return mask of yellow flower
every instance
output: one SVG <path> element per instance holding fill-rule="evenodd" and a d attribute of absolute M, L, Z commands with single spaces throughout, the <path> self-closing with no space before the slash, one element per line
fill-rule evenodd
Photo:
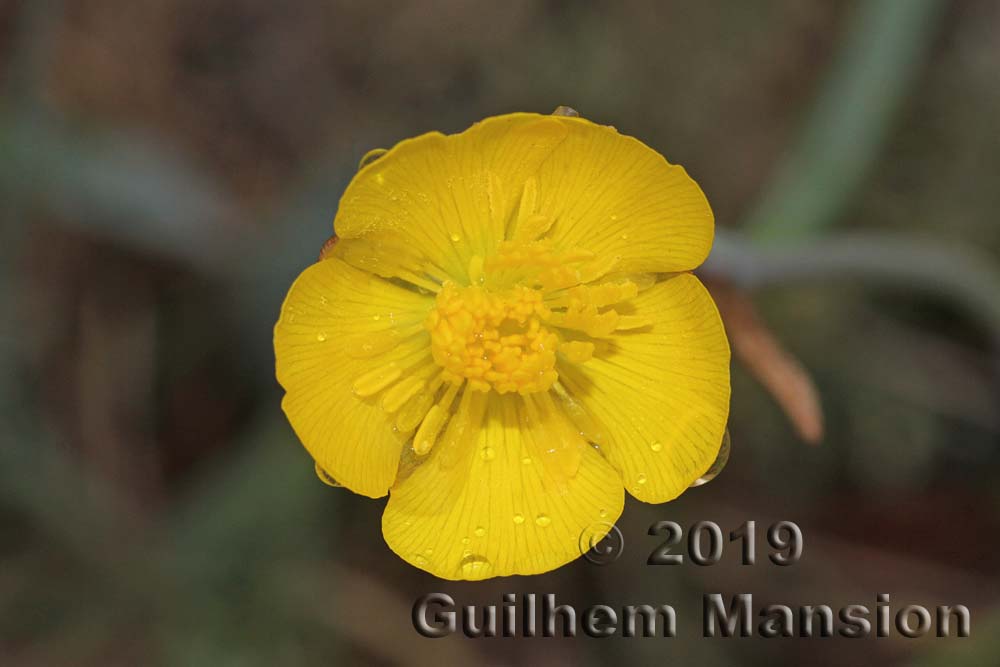
<path fill-rule="evenodd" d="M 382 526 L 386 543 L 405 561 L 447 580 L 547 572 L 580 556 L 580 534 L 607 529 L 622 513 L 625 489 L 642 502 L 660 503 L 675 498 L 711 466 L 720 448 L 730 407 L 729 347 L 717 309 L 703 285 L 690 272 L 708 256 L 713 236 L 713 215 L 704 194 L 687 173 L 635 139 L 580 118 L 517 113 L 485 119 L 458 135 L 429 133 L 402 142 L 362 168 L 344 193 L 333 225 L 341 241 L 299 276 L 287 295 L 274 335 L 278 380 L 285 390 L 283 410 L 320 471 L 354 492 L 375 498 L 389 495 Z"/>

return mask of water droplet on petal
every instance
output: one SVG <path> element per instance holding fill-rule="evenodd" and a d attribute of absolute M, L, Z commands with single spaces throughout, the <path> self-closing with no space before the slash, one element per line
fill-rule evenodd
<path fill-rule="evenodd" d="M 323 342 L 327 340 L 327 335 L 325 332 L 321 332 L 316 335 L 317 342 Z"/>
<path fill-rule="evenodd" d="M 463 558 L 460 565 L 461 576 L 466 579 L 483 579 L 489 577 L 492 569 L 492 564 L 483 556 L 472 554 Z"/>
<path fill-rule="evenodd" d="M 564 105 L 559 105 L 552 113 L 553 116 L 580 117 L 579 112 L 571 107 Z"/>
<path fill-rule="evenodd" d="M 462 545 L 469 544 L 471 540 L 470 539 L 469 537 L 463 537 L 461 540 Z"/>
<path fill-rule="evenodd" d="M 330 475 L 317 463 L 315 465 L 315 472 L 318 478 L 326 485 L 337 488 L 341 488 L 344 486 Z"/>
<path fill-rule="evenodd" d="M 418 554 L 414 556 L 414 561 L 417 565 L 422 566 L 427 565 L 428 561 L 424 556 Z"/>
<path fill-rule="evenodd" d="M 647 476 L 641 473 L 637 476 L 636 480 L 637 484 L 642 485 L 646 483 L 647 481 Z"/>
<path fill-rule="evenodd" d="M 378 159 L 388 152 L 387 149 L 381 148 L 377 148 L 369 151 L 362 157 L 357 168 L 360 170 Z M 377 177 L 381 177 L 380 173 Z M 383 180 L 379 180 L 380 184 Z"/>
<path fill-rule="evenodd" d="M 730 456 L 731 446 L 731 440 L 728 428 L 725 433 L 718 453 L 716 459 L 706 472 L 691 484 L 691 487 L 699 486 L 710 481 L 720 474 L 726 465 Z"/>
<path fill-rule="evenodd" d="M 461 236 L 457 233 L 452 233 L 450 236 L 451 241 L 455 243 L 457 243 L 461 240 Z"/>
<path fill-rule="evenodd" d="M 551 524 L 551 518 L 544 514 L 540 514 L 536 517 L 535 522 L 539 527 L 545 527 Z"/>
<path fill-rule="evenodd" d="M 532 459 L 529 457 L 525 457 L 520 461 L 525 465 L 529 465 L 532 463 Z"/>
<path fill-rule="evenodd" d="M 515 514 L 513 517 L 513 522 L 518 525 L 523 524 L 525 520 L 524 516 L 521 514 Z"/>
<path fill-rule="evenodd" d="M 491 447 L 488 446 L 481 449 L 481 456 L 484 461 L 490 461 L 496 458 L 496 454 L 495 450 Z"/>
<path fill-rule="evenodd" d="M 603 508 L 599 510 L 599 516 L 602 518 L 606 518 L 608 515 L 608 511 Z"/>
<path fill-rule="evenodd" d="M 487 531 L 483 526 L 478 526 L 474 529 L 473 534 L 477 537 L 484 537 Z"/>
<path fill-rule="evenodd" d="M 655 452 L 660 452 L 663 448 L 663 444 L 657 441 L 655 441 L 650 444 L 650 449 Z"/>

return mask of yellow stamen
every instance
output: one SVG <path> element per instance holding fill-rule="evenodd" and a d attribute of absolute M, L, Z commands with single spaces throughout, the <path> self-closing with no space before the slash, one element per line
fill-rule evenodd
<path fill-rule="evenodd" d="M 564 412 L 584 438 L 596 444 L 603 445 L 606 441 L 605 430 L 591 414 L 587 412 L 579 402 L 568 393 L 567 389 L 558 381 L 553 388 L 553 392 Z"/>
<path fill-rule="evenodd" d="M 462 383 L 450 384 L 440 400 L 428 410 L 419 428 L 414 436 L 413 445 L 414 452 L 419 455 L 426 455 L 434 445 L 439 433 L 450 416 L 450 407 Z"/>
<path fill-rule="evenodd" d="M 474 440 L 480 433 L 479 429 L 488 403 L 486 394 L 478 391 L 472 391 L 467 389 L 464 393 L 458 406 L 441 439 L 439 457 L 440 464 L 446 468 L 455 464 L 461 458 L 463 454 L 469 451 Z"/>
<path fill-rule="evenodd" d="M 399 411 L 396 416 L 396 420 L 395 424 L 398 431 L 405 434 L 410 432 L 418 427 L 433 404 L 434 400 L 434 394 L 432 390 L 428 390 L 418 394 L 410 399 Z"/>
<path fill-rule="evenodd" d="M 444 371 L 445 380 L 452 382 L 469 381 L 469 390 L 486 391 L 492 388 L 500 393 L 517 392 L 524 394 L 547 390 L 557 378 L 555 367 L 555 353 L 558 337 L 541 324 L 551 315 L 539 291 L 523 287 L 493 293 L 479 286 L 461 287 L 447 282 L 439 293 L 436 303 L 425 324 L 431 335 L 432 356 Z"/>
<path fill-rule="evenodd" d="M 355 394 L 360 397 L 366 397 L 374 395 L 394 382 L 402 375 L 402 370 L 395 362 L 391 362 L 381 367 L 377 368 L 362 375 L 355 380 L 352 387 Z"/>
<path fill-rule="evenodd" d="M 620 282 L 611 282 L 598 285 L 579 285 L 563 291 L 546 300 L 546 304 L 551 307 L 587 304 L 588 303 L 598 307 L 602 307 L 613 304 L 635 297 L 638 293 L 638 286 L 628 280 Z"/>
<path fill-rule="evenodd" d="M 535 211 L 537 199 L 537 179 L 529 178 L 525 183 L 520 202 L 511 239 L 521 242 L 533 241 L 540 237 L 550 228 L 554 221 L 551 217 L 540 214 Z"/>
<path fill-rule="evenodd" d="M 438 434 L 443 426 L 448 416 L 448 412 L 435 403 L 429 410 L 419 428 L 414 436 L 413 447 L 415 453 L 421 456 L 427 454 L 433 446 Z"/>
<path fill-rule="evenodd" d="M 621 316 L 614 310 L 599 312 L 597 307 L 588 303 L 582 304 L 578 303 L 572 305 L 564 312 L 553 313 L 551 317 L 551 323 L 556 326 L 579 330 L 593 337 L 602 337 L 610 335 L 618 326 Z"/>
<path fill-rule="evenodd" d="M 616 329 L 618 331 L 631 330 L 641 328 L 652 324 L 652 320 L 647 317 L 634 315 L 620 316 Z"/>
<path fill-rule="evenodd" d="M 391 414 L 397 411 L 422 389 L 425 384 L 424 378 L 417 376 L 411 376 L 404 379 L 389 389 L 381 398 L 381 407 L 386 413 Z"/>

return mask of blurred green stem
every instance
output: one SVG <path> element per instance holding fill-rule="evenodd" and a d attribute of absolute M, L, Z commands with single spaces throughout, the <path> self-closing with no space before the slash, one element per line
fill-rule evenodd
<path fill-rule="evenodd" d="M 1000 340 L 1000 271 L 988 256 L 966 246 L 884 233 L 855 233 L 789 245 L 757 245 L 740 235 L 719 230 L 711 256 L 704 266 L 704 271 L 724 278 L 744 288 L 755 289 L 781 284 L 793 284 L 805 281 L 839 281 L 859 279 L 871 284 L 892 285 L 936 295 L 962 305 L 970 314 L 987 324 L 999 350 Z"/>
<path fill-rule="evenodd" d="M 932 41 L 935 26 L 945 4 L 940 0 L 867 0 L 857 7 L 838 52 L 828 79 L 818 95 L 800 136 L 768 182 L 758 204 L 745 221 L 744 227 L 753 239 L 763 241 L 787 241 L 811 236 L 828 227 L 843 210 L 881 152 L 895 113 L 910 87 Z"/>

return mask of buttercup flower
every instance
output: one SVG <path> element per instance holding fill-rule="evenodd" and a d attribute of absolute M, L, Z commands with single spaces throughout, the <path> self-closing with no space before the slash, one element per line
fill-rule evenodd
<path fill-rule="evenodd" d="M 286 392 L 282 409 L 321 473 L 360 495 L 389 498 L 381 523 L 386 542 L 402 559 L 443 579 L 471 579 L 546 572 L 579 557 L 582 533 L 606 531 L 622 512 L 625 490 L 642 502 L 661 503 L 677 497 L 711 466 L 723 440 L 729 405 L 729 347 L 718 312 L 705 287 L 690 272 L 710 253 L 714 218 L 704 194 L 686 172 L 637 140 L 581 118 L 517 113 L 489 118 L 454 136 L 432 132 L 402 142 L 361 168 L 342 196 L 333 226 L 340 241 L 300 275 L 287 294 L 274 335 L 278 380 Z"/>

